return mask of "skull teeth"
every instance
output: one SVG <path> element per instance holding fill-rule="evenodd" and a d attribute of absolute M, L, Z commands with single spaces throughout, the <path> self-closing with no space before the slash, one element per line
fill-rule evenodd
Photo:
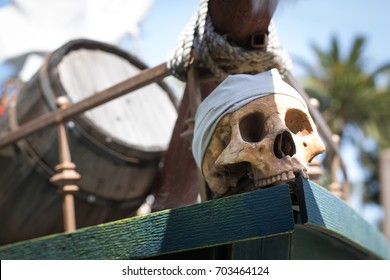
<path fill-rule="evenodd" d="M 263 179 L 259 179 L 255 180 L 255 186 L 258 187 L 264 187 L 268 185 L 272 184 L 276 182 L 290 181 L 296 178 L 296 177 L 293 171 L 287 171 L 289 172 L 284 172 L 280 174 L 267 178 Z M 308 175 L 306 170 L 300 170 L 299 173 L 306 179 L 308 179 Z"/>

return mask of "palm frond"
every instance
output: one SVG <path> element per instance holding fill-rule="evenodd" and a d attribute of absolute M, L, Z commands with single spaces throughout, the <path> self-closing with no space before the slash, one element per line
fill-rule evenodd
<path fill-rule="evenodd" d="M 364 37 L 360 36 L 358 36 L 354 41 L 348 57 L 346 62 L 347 62 L 348 65 L 352 67 L 358 67 L 358 68 L 362 67 L 362 62 L 363 56 L 362 56 L 364 48 L 366 41 Z"/>

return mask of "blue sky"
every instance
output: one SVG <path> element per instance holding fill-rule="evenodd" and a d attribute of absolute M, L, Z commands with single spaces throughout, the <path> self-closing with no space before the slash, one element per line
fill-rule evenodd
<path fill-rule="evenodd" d="M 311 50 L 310 45 L 314 43 L 322 47 L 328 47 L 331 36 L 336 35 L 341 43 L 343 50 L 349 49 L 354 38 L 359 35 L 364 35 L 367 39 L 367 46 L 366 53 L 367 57 L 366 66 L 370 69 L 386 62 L 390 62 L 389 34 L 390 18 L 388 14 L 390 10 L 390 1 L 384 0 L 372 0 L 368 1 L 358 0 L 343 0 L 339 1 L 333 0 L 322 1 L 308 0 L 301 0 L 297 1 L 285 0 L 280 3 L 289 1 L 293 3 L 281 5 L 277 11 L 275 19 L 278 27 L 280 40 L 292 56 L 299 56 L 314 62 L 313 53 Z"/>
<path fill-rule="evenodd" d="M 314 43 L 323 48 L 328 47 L 331 36 L 336 35 L 341 43 L 342 49 L 346 50 L 350 47 L 353 40 L 357 35 L 364 35 L 367 39 L 367 47 L 366 52 L 368 69 L 374 68 L 379 65 L 390 61 L 390 19 L 389 15 L 390 7 L 390 1 L 384 0 L 280 0 L 274 18 L 282 45 L 288 51 L 292 58 L 299 57 L 314 63 L 314 57 L 310 45 Z M 148 64 L 152 66 L 165 61 L 168 53 L 175 45 L 176 40 L 184 27 L 191 17 L 198 10 L 199 0 L 155 0 L 155 3 L 148 16 L 142 25 L 142 32 L 140 46 L 143 58 Z M 298 76 L 302 73 L 296 64 L 292 71 Z"/>
<path fill-rule="evenodd" d="M 0 0 L 0 7 L 1 7 L 9 3 L 11 1 L 9 0 Z"/>
<path fill-rule="evenodd" d="M 282 45 L 288 51 L 292 58 L 300 57 L 310 62 L 314 62 L 314 57 L 310 46 L 314 43 L 322 47 L 328 47 L 331 35 L 337 35 L 344 50 L 350 47 L 352 40 L 358 35 L 364 35 L 368 39 L 366 52 L 368 69 L 373 68 L 390 60 L 390 43 L 389 34 L 390 18 L 388 14 L 390 10 L 390 1 L 384 0 L 280 0 L 274 18 Z M 177 38 L 193 14 L 197 11 L 200 0 L 154 0 L 154 4 L 145 20 L 142 24 L 141 39 L 137 44 L 135 49 L 140 52 L 142 59 L 151 66 L 156 65 L 166 60 L 169 51 L 174 48 Z M 302 74 L 299 68 L 296 64 L 292 72 L 298 75 Z M 11 1 L 9 0 L 0 0 L 0 7 Z"/>

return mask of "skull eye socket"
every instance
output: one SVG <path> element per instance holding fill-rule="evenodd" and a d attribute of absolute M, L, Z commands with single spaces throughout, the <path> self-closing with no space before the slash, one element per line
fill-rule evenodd
<path fill-rule="evenodd" d="M 258 142 L 264 137 L 263 134 L 264 121 L 265 119 L 263 115 L 260 113 L 257 112 L 246 115 L 243 119 L 240 120 L 239 124 L 239 128 L 242 140 L 248 142 Z"/>
<path fill-rule="evenodd" d="M 285 123 L 288 129 L 294 134 L 300 136 L 305 136 L 310 134 L 313 133 L 313 129 L 308 118 L 307 114 L 297 109 L 292 109 L 288 110 L 285 116 Z"/>

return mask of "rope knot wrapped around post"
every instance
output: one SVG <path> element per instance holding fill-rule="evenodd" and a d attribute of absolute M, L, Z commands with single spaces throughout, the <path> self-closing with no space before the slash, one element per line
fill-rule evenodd
<path fill-rule="evenodd" d="M 180 35 L 178 39 L 176 47 L 169 55 L 168 61 L 167 65 L 173 75 L 182 81 L 186 81 L 188 68 L 191 63 L 191 52 L 194 48 L 198 56 L 198 66 L 200 78 L 207 79 L 214 79 L 220 81 L 226 78 L 228 75 L 241 73 L 248 74 L 254 74 L 266 71 L 276 67 L 282 76 L 290 70 L 292 65 L 291 60 L 288 54 L 281 46 L 278 39 L 274 23 L 271 21 L 263 48 L 247 49 L 230 44 L 226 37 L 216 32 L 213 26 L 208 10 L 208 0 L 201 0 L 198 12 L 191 19 Z"/>

